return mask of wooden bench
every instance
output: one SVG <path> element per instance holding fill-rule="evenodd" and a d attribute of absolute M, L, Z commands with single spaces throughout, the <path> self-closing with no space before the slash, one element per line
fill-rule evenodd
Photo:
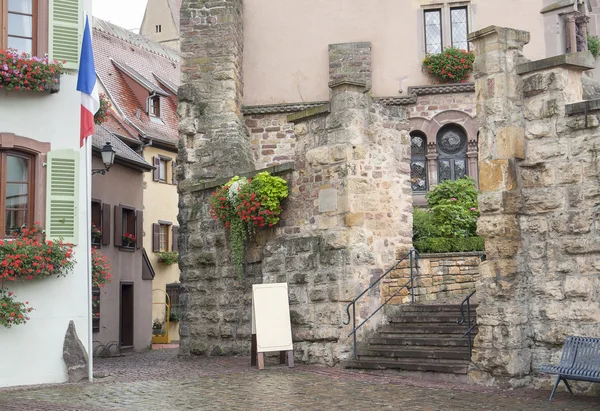
<path fill-rule="evenodd" d="M 550 397 L 551 402 L 560 381 L 563 381 L 571 394 L 573 394 L 567 380 L 572 380 L 592 382 L 600 382 L 600 338 L 595 338 L 568 336 L 564 345 L 561 360 L 559 365 L 544 365 L 540 367 L 540 372 L 559 375 L 558 376 Z"/>

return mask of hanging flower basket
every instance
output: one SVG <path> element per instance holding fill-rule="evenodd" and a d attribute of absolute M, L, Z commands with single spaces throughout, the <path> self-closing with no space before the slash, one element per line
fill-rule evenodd
<path fill-rule="evenodd" d="M 443 82 L 449 83 L 454 82 L 465 82 L 473 70 L 473 65 L 475 58 L 473 51 L 467 51 L 452 47 L 445 49 L 442 53 L 436 54 L 429 54 L 422 60 L 423 68 L 431 75 Z"/>
<path fill-rule="evenodd" d="M 44 241 L 42 232 L 38 226 L 22 229 L 19 237 L 13 240 L 0 240 L 0 280 L 13 281 L 22 281 L 46 278 L 53 275 L 60 276 L 66 275 L 73 270 L 74 266 L 73 250 L 72 245 L 58 241 Z"/>
<path fill-rule="evenodd" d="M 96 249 L 92 249 L 92 277 L 93 287 L 99 287 L 101 288 L 108 284 L 112 281 L 111 269 L 110 265 L 106 256 L 102 255 L 100 251 Z"/>
<path fill-rule="evenodd" d="M 15 90 L 48 91 L 52 93 L 57 92 L 60 84 L 59 80 L 61 75 L 64 71 L 63 65 L 55 61 L 49 61 L 47 56 L 41 58 L 30 55 L 26 53 L 19 53 L 15 50 L 11 49 L 0 49 L 0 89 L 4 89 L 8 91 Z"/>
<path fill-rule="evenodd" d="M 239 277 L 243 275 L 243 262 L 246 240 L 254 235 L 256 228 L 272 227 L 279 221 L 282 210 L 280 202 L 288 196 L 288 186 L 286 181 L 280 177 L 272 176 L 267 172 L 258 173 L 253 179 L 235 177 L 214 192 L 210 200 L 210 212 L 213 219 L 221 221 L 230 231 L 230 242 L 233 261 Z"/>
<path fill-rule="evenodd" d="M 104 93 L 100 93 L 99 98 L 100 105 L 98 110 L 94 116 L 94 121 L 96 125 L 100 125 L 106 121 L 109 113 L 112 106 L 109 99 Z"/>
<path fill-rule="evenodd" d="M 5 288 L 0 288 L 0 325 L 6 328 L 10 328 L 14 325 L 25 324 L 30 319 L 28 315 L 33 309 L 27 301 L 24 303 L 16 301 L 14 293 L 9 291 Z"/>

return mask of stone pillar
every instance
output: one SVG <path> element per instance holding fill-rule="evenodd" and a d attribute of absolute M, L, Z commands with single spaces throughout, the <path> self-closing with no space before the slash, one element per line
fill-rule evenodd
<path fill-rule="evenodd" d="M 242 0 L 184 0 L 181 9 L 182 85 L 178 92 L 180 124 L 180 135 L 177 173 L 179 182 L 180 260 L 182 290 L 181 301 L 183 311 L 180 326 L 180 353 L 210 355 L 249 351 L 250 284 L 253 280 L 252 273 L 247 273 L 245 281 L 239 281 L 230 260 L 229 246 L 224 229 L 210 218 L 208 202 L 210 191 L 203 190 L 200 184 L 254 170 L 249 139 L 241 117 L 242 91 L 242 59 L 243 43 L 242 20 Z"/>
<path fill-rule="evenodd" d="M 438 163 L 437 158 L 438 160 L 439 155 L 437 154 L 436 143 L 428 143 L 427 146 L 427 156 L 426 154 L 428 168 L 429 190 L 438 185 Z"/>
<path fill-rule="evenodd" d="M 477 187 L 479 183 L 478 171 L 478 150 L 477 152 L 478 140 L 469 140 L 467 150 L 468 168 L 468 172 L 469 176 L 475 180 Z"/>
<path fill-rule="evenodd" d="M 576 22 L 576 17 L 577 12 L 572 12 L 566 15 L 566 23 L 565 27 L 566 37 L 566 53 L 576 52 L 577 48 Z"/>
<path fill-rule="evenodd" d="M 529 374 L 531 357 L 528 336 L 525 278 L 520 271 L 520 234 L 517 223 L 519 196 L 516 178 L 516 160 L 524 157 L 524 128 L 525 120 L 523 110 L 522 81 L 516 70 L 517 64 L 524 62 L 523 46 L 529 42 L 529 33 L 512 29 L 491 26 L 471 34 L 469 40 L 475 44 L 476 56 L 474 71 L 477 105 L 477 120 L 481 127 L 479 131 L 479 205 L 481 216 L 478 222 L 478 234 L 485 237 L 487 260 L 480 265 L 480 277 L 476 286 L 479 305 L 477 312 L 479 327 L 472 358 L 475 368 L 469 375 L 478 382 L 485 382 L 497 376 L 516 378 Z"/>

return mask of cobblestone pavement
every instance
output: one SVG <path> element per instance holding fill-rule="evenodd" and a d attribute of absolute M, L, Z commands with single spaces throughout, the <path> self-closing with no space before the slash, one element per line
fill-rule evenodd
<path fill-rule="evenodd" d="M 552 403 L 547 402 L 549 391 L 522 390 L 506 391 L 475 386 L 455 385 L 450 383 L 430 382 L 387 374 L 300 365 L 293 369 L 275 364 L 272 358 L 264 371 L 249 367 L 249 358 L 243 357 L 179 359 L 176 350 L 159 350 L 109 359 L 96 359 L 95 374 L 103 378 L 96 378 L 93 384 L 86 383 L 0 389 L 0 411 L 111 410 L 256 410 L 388 410 L 596 410 L 600 409 L 600 398 L 575 396 L 560 392 Z"/>

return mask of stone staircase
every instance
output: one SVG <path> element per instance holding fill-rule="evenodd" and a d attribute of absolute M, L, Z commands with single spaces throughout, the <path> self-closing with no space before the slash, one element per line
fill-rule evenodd
<path fill-rule="evenodd" d="M 386 316 L 390 323 L 382 327 L 365 344 L 359 344 L 357 351 L 357 359 L 342 362 L 342 367 L 361 369 L 388 369 L 400 371 L 425 373 L 422 377 L 433 377 L 437 379 L 465 379 L 469 368 L 470 360 L 468 337 L 461 337 L 467 331 L 466 320 L 464 325 L 457 324 L 460 314 L 460 305 L 402 305 L 402 306 L 386 306 Z M 471 319 L 474 321 L 476 305 L 471 305 Z M 472 340 L 478 331 L 476 327 L 472 332 Z"/>

